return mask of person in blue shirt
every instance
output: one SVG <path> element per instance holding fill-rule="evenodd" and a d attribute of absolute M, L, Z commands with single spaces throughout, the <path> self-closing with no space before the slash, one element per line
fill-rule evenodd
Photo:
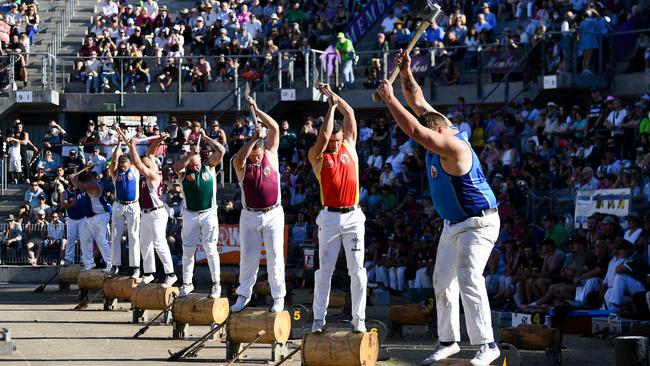
<path fill-rule="evenodd" d="M 422 365 L 430 365 L 460 352 L 460 313 L 459 297 L 462 297 L 468 334 L 472 345 L 479 345 L 479 350 L 470 362 L 474 366 L 486 366 L 499 357 L 500 352 L 494 341 L 491 319 L 491 312 L 485 282 L 482 274 L 499 233 L 500 225 L 496 199 L 483 173 L 480 162 L 465 133 L 458 131 L 446 117 L 427 103 L 411 71 L 409 55 L 399 52 L 395 64 L 401 67 L 400 74 L 403 94 L 417 118 L 407 111 L 395 97 L 392 85 L 385 79 L 377 90 L 398 125 L 406 134 L 426 149 L 426 168 L 432 200 L 437 212 L 444 220 L 444 227 L 439 242 L 433 276 L 434 293 L 436 298 L 438 342 L 435 352 L 423 361 Z"/>
<path fill-rule="evenodd" d="M 425 41 L 427 45 L 432 45 L 436 41 L 441 42 L 445 42 L 445 32 L 436 22 L 432 22 L 430 27 L 426 31 L 424 37 Z"/>

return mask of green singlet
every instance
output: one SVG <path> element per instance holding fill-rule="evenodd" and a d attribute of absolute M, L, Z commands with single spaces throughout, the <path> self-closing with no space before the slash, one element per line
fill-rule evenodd
<path fill-rule="evenodd" d="M 182 187 L 185 204 L 185 208 L 191 211 L 203 211 L 216 206 L 216 179 L 207 166 L 202 166 L 199 172 L 192 172 L 186 169 L 182 182 Z"/>

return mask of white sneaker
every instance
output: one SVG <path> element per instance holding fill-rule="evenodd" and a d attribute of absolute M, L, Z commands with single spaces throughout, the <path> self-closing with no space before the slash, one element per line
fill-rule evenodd
<path fill-rule="evenodd" d="M 220 284 L 216 283 L 218 284 L 213 284 L 210 294 L 208 297 L 214 299 L 220 298 L 221 292 L 221 288 Z"/>
<path fill-rule="evenodd" d="M 148 284 L 152 282 L 156 278 L 151 274 L 147 274 L 149 275 L 145 275 L 142 279 L 142 283 L 144 284 Z"/>
<path fill-rule="evenodd" d="M 434 363 L 447 358 L 455 354 L 460 352 L 460 346 L 456 343 L 449 346 L 444 346 L 438 343 L 435 350 L 429 357 L 422 361 L 422 366 L 428 366 Z"/>
<path fill-rule="evenodd" d="M 491 348 L 486 344 L 484 344 L 479 347 L 479 350 L 475 356 L 469 363 L 473 366 L 487 366 L 496 359 L 500 357 L 500 352 L 498 347 Z"/>
<path fill-rule="evenodd" d="M 352 323 L 353 327 L 353 332 L 356 333 L 364 333 L 368 330 L 366 330 L 365 322 L 366 321 L 362 320 L 353 319 L 351 323 Z"/>
<path fill-rule="evenodd" d="M 105 278 L 106 277 L 112 277 L 118 274 L 119 270 L 120 269 L 116 266 L 109 265 L 107 264 L 106 268 L 103 270 Z"/>
<path fill-rule="evenodd" d="M 243 310 L 250 300 L 243 296 L 239 295 L 235 304 L 232 305 L 230 309 L 233 313 L 235 312 L 239 312 Z"/>
<path fill-rule="evenodd" d="M 138 279 L 140 276 L 140 269 L 136 267 L 134 268 L 132 268 L 132 272 L 130 276 L 130 278 L 134 279 Z"/>
<path fill-rule="evenodd" d="M 183 284 L 179 292 L 178 298 L 179 297 L 186 297 L 194 290 L 194 286 L 191 284 Z"/>
<path fill-rule="evenodd" d="M 165 279 L 161 286 L 163 288 L 167 288 L 171 287 L 177 282 L 177 278 L 175 274 L 170 274 L 166 275 Z"/>
<path fill-rule="evenodd" d="M 326 322 L 324 321 L 326 320 L 319 319 L 315 319 L 312 325 L 311 332 L 314 333 L 322 333 Z"/>
<path fill-rule="evenodd" d="M 271 306 L 270 312 L 274 313 L 278 313 L 283 311 L 284 309 L 284 297 L 279 297 L 281 298 L 274 298 L 274 302 L 272 308 Z"/>

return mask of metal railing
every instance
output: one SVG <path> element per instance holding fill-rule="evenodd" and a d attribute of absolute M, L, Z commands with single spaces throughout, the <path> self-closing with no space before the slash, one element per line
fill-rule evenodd
<path fill-rule="evenodd" d="M 60 49 L 66 33 L 70 25 L 72 17 L 74 16 L 76 6 L 78 5 L 78 0 L 66 0 L 64 3 L 64 9 L 60 13 L 60 20 L 57 21 L 52 31 L 51 42 L 48 46 L 48 54 L 55 56 L 57 56 Z"/>

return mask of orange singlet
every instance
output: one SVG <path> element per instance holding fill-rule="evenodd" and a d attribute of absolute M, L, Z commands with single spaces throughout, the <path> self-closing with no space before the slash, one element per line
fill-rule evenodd
<path fill-rule="evenodd" d="M 322 158 L 322 162 L 319 173 L 317 177 L 320 184 L 320 196 L 322 205 L 330 207 L 344 207 L 357 205 L 359 201 L 359 193 L 358 164 L 353 158 L 348 149 L 347 144 L 343 143 L 338 153 L 331 154 L 323 153 Z"/>

